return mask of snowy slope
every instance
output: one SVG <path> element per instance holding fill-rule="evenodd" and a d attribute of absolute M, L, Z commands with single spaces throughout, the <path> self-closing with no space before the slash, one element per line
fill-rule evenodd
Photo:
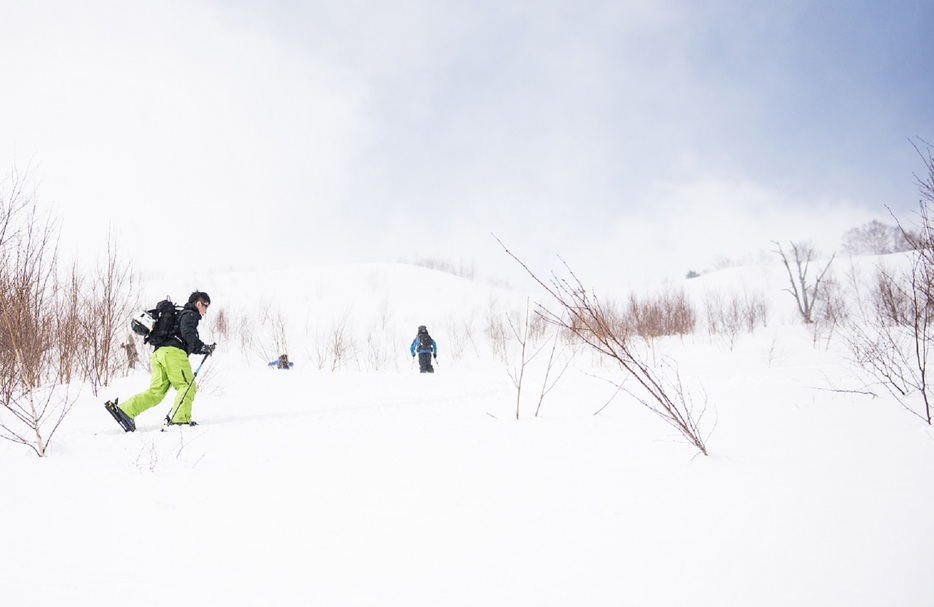
<path fill-rule="evenodd" d="M 660 420 L 625 396 L 614 396 L 615 369 L 580 353 L 533 417 L 542 378 L 541 366 L 530 368 L 518 419 L 510 367 L 491 347 L 483 328 L 509 310 L 524 310 L 526 296 L 418 268 L 387 264 L 331 267 L 260 275 L 204 276 L 192 285 L 147 285 L 149 299 L 184 288 L 203 288 L 231 318 L 252 319 L 255 338 L 245 354 L 239 339 L 228 339 L 205 366 L 194 411 L 200 427 L 157 431 L 170 401 L 139 417 L 139 433 L 124 435 L 86 388 L 52 444 L 51 456 L 42 461 L 21 447 L 0 443 L 0 475 L 3 480 L 0 603 L 7 605 L 714 605 L 928 606 L 934 603 L 927 576 L 934 551 L 934 432 L 881 393 L 876 397 L 841 390 L 862 387 L 838 342 L 815 348 L 811 333 L 796 323 L 779 267 L 727 271 L 688 281 L 684 287 L 700 302 L 708 290 L 748 289 L 763 293 L 771 305 L 771 323 L 729 345 L 704 333 L 658 343 L 658 351 L 675 359 L 687 385 L 706 394 L 711 422 L 710 457 L 701 456 Z M 428 324 L 441 349 L 437 373 L 426 377 L 414 371 L 407 350 L 418 324 Z M 295 368 L 287 373 L 266 368 L 278 344 L 264 333 L 282 327 Z M 331 372 L 332 361 L 319 355 L 342 324 L 354 352 Z M 128 396 L 147 385 L 144 369 L 105 387 L 103 396 Z"/>

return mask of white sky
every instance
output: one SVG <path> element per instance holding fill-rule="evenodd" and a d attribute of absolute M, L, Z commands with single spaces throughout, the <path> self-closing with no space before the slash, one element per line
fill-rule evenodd
<path fill-rule="evenodd" d="M 891 223 L 885 204 L 906 217 L 919 200 L 914 175 L 924 169 L 910 140 L 934 137 L 930 67 L 934 5 L 924 0 L 781 2 L 644 0 L 527 2 L 406 0 L 401 2 L 87 1 L 0 1 L 0 170 L 30 168 L 42 202 L 53 204 L 63 223 L 63 243 L 85 255 L 97 255 L 109 226 L 140 268 L 220 267 L 346 261 L 394 261 L 424 257 L 476 263 L 478 274 L 511 279 L 521 273 L 493 240 L 493 232 L 539 272 L 556 268 L 559 254 L 587 281 L 648 280 L 708 269 L 719 256 L 737 259 L 771 249 L 770 240 L 811 240 L 829 254 L 845 230 L 875 218 Z M 156 231 L 142 228 L 157 213 L 164 217 Z"/>

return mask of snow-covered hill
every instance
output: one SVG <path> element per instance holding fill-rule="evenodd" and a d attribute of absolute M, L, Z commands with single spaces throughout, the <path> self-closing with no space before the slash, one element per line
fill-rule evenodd
<path fill-rule="evenodd" d="M 820 343 L 796 320 L 780 266 L 730 270 L 687 281 L 683 287 L 701 310 L 710 293 L 755 293 L 769 303 L 769 322 L 728 342 L 699 328 L 693 336 L 660 340 L 655 351 L 675 361 L 686 385 L 708 403 L 709 456 L 705 458 L 644 407 L 617 392 L 618 370 L 580 350 L 533 416 L 543 388 L 543 356 L 529 366 L 516 420 L 515 352 L 501 353 L 491 335 L 507 314 L 524 315 L 527 296 L 419 268 L 388 263 L 198 277 L 197 284 L 147 283 L 146 300 L 205 289 L 213 301 L 203 335 L 222 344 L 204 367 L 193 413 L 201 426 L 158 432 L 170 400 L 138 417 L 139 432 L 124 435 L 100 405 L 103 397 L 129 397 L 149 382 L 144 368 L 118 379 L 97 398 L 85 387 L 43 460 L 15 444 L 0 444 L 0 470 L 5 498 L 0 501 L 0 602 L 5 605 L 245 605 L 503 606 L 532 605 L 876 606 L 927 607 L 933 604 L 928 575 L 934 551 L 934 432 L 885 396 L 846 391 L 863 386 L 838 339 Z M 436 374 L 419 375 L 407 351 L 419 324 L 428 324 L 441 349 Z M 274 371 L 265 365 L 285 348 L 297 365 L 292 371 Z M 215 320 L 222 309 L 230 325 L 223 339 Z M 348 348 L 336 357 L 334 346 L 341 338 Z"/>

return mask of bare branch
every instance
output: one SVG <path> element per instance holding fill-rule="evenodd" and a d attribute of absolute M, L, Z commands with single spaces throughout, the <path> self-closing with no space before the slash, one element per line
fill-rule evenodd
<path fill-rule="evenodd" d="M 674 428 L 703 454 L 707 455 L 706 438 L 699 426 L 705 407 L 697 415 L 690 400 L 686 395 L 676 370 L 670 380 L 662 370 L 655 369 L 639 355 L 626 331 L 620 329 L 619 314 L 601 302 L 598 297 L 583 287 L 582 283 L 565 262 L 561 260 L 570 278 L 560 278 L 553 274 L 550 284 L 545 284 L 494 235 L 506 253 L 520 264 L 538 284 L 542 286 L 564 312 L 561 316 L 555 314 L 540 306 L 540 313 L 550 322 L 568 331 L 597 352 L 614 361 L 635 380 L 638 391 L 626 390 L 634 398 L 659 416 Z"/>

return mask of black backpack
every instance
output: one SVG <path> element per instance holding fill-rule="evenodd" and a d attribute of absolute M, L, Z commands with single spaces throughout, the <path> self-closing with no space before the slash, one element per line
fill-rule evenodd
<path fill-rule="evenodd" d="M 164 344 L 177 334 L 177 319 L 180 308 L 173 303 L 169 297 L 156 304 L 155 308 L 143 312 L 131 321 L 131 328 L 133 332 L 144 337 L 144 342 L 158 346 Z"/>
<path fill-rule="evenodd" d="M 423 331 L 418 334 L 418 345 L 420 351 L 432 351 L 432 339 L 427 331 Z"/>

